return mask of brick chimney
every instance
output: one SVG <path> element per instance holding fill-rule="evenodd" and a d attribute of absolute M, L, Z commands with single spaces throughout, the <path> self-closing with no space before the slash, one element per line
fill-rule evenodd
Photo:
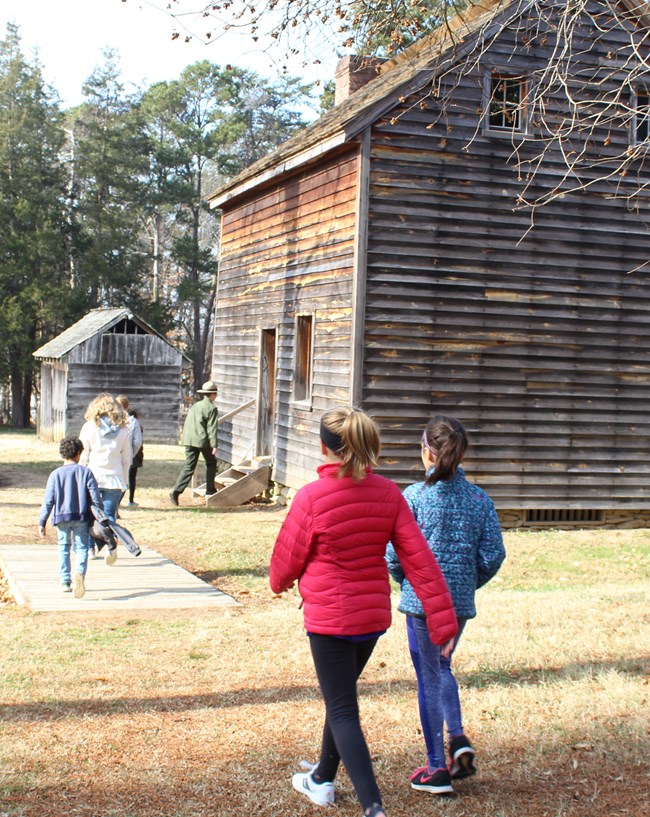
<path fill-rule="evenodd" d="M 377 76 L 377 69 L 385 60 L 381 58 L 349 55 L 341 58 L 336 66 L 335 75 L 335 106 L 346 99 Z"/>

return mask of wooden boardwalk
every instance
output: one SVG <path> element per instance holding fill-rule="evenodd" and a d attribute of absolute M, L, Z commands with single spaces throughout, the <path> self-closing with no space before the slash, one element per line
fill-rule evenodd
<path fill-rule="evenodd" d="M 0 545 L 0 565 L 18 605 L 25 605 L 35 612 L 95 611 L 100 610 L 122 611 L 152 609 L 178 609 L 238 606 L 238 602 L 230 596 L 213 587 L 177 565 L 153 549 L 143 547 L 140 557 L 133 557 L 122 546 L 118 546 L 118 559 L 114 566 L 106 565 L 103 558 L 90 558 L 86 578 L 86 595 L 81 599 L 74 598 L 72 593 L 63 593 L 60 588 L 56 545 L 10 545 Z"/>

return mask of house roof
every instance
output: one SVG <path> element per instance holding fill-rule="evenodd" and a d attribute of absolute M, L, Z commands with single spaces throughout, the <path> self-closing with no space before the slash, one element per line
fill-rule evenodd
<path fill-rule="evenodd" d="M 469 7 L 412 45 L 399 55 L 378 68 L 378 76 L 283 144 L 247 168 L 208 197 L 211 207 L 218 208 L 228 201 L 355 138 L 370 124 L 393 107 L 397 98 L 412 93 L 431 79 L 431 66 L 459 58 L 463 53 L 464 48 L 471 47 L 475 35 L 481 33 L 487 39 L 504 25 L 520 16 L 541 0 L 474 0 Z M 648 0 L 621 0 L 633 18 L 645 26 L 649 25 Z"/>
<path fill-rule="evenodd" d="M 171 346 L 168 340 L 156 330 L 144 321 L 136 316 L 127 308 L 99 308 L 90 311 L 82 318 L 33 353 L 34 357 L 39 358 L 59 359 L 67 354 L 75 347 L 97 334 L 105 332 L 124 319 L 132 320 L 148 334 L 156 335 Z"/>
<path fill-rule="evenodd" d="M 516 8 L 517 16 L 535 0 L 478 0 L 465 11 L 461 12 L 427 36 L 415 43 L 394 59 L 383 64 L 378 70 L 378 76 L 274 150 L 247 168 L 208 197 L 211 207 L 216 207 L 279 174 L 301 165 L 339 145 L 351 140 L 380 115 L 383 108 L 389 109 L 393 104 L 393 98 L 399 95 L 411 84 L 416 87 L 429 79 L 427 71 L 433 60 L 439 60 L 448 52 L 453 52 L 492 18 L 512 6 Z"/>

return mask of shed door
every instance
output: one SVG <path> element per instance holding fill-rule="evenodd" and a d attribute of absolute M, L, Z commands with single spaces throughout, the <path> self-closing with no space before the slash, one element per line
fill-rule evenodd
<path fill-rule="evenodd" d="M 53 368 L 52 377 L 52 411 L 54 440 L 62 440 L 66 435 L 68 430 L 67 425 L 68 367 L 56 363 Z"/>
<path fill-rule="evenodd" d="M 261 456 L 271 456 L 273 449 L 273 434 L 275 414 L 276 330 L 276 329 L 262 329 L 260 351 L 259 386 L 258 397 L 256 455 Z"/>

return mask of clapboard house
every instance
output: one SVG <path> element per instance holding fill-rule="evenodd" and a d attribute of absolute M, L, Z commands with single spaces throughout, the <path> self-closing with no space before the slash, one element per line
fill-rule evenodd
<path fill-rule="evenodd" d="M 36 351 L 34 355 L 40 362 L 40 395 L 37 423 L 39 438 L 48 441 L 57 441 L 70 434 L 78 434 L 84 421 L 84 415 L 90 401 L 99 393 L 126 394 L 142 422 L 146 441 L 178 441 L 180 408 L 182 404 L 181 387 L 182 369 L 187 362 L 184 356 L 152 327 L 125 308 L 95 309 Z"/>
<path fill-rule="evenodd" d="M 619 194 L 644 182 L 641 164 L 629 176 L 568 191 L 534 212 L 518 205 L 531 180 L 515 168 L 516 158 L 533 163 L 544 138 L 525 104 L 529 86 L 549 62 L 557 40 L 552 3 L 486 2 L 380 67 L 366 83 L 314 123 L 210 196 L 211 205 L 223 211 L 213 375 L 220 384 L 220 408 L 227 411 L 255 397 L 257 405 L 236 415 L 222 440 L 221 456 L 235 460 L 251 452 L 272 456 L 275 482 L 294 488 L 313 478 L 320 456 L 317 440 L 320 413 L 337 404 L 359 405 L 374 414 L 382 428 L 382 471 L 403 485 L 420 477 L 419 441 L 425 421 L 434 413 L 449 413 L 464 422 L 473 442 L 465 465 L 469 477 L 490 492 L 506 524 L 642 524 L 650 505 L 650 247 L 646 201 L 635 208 Z M 580 71 L 591 70 L 597 84 L 599 66 L 619 60 L 622 74 L 636 64 L 627 34 L 647 35 L 648 20 L 627 3 L 628 21 L 611 20 L 602 3 L 592 3 L 573 44 Z M 648 116 L 611 122 L 586 145 L 601 176 L 611 156 L 624 155 L 630 143 L 648 138 Z M 540 191 L 554 188 L 566 167 L 550 148 L 532 183 Z M 632 91 L 647 102 L 649 89 L 640 83 Z"/>

